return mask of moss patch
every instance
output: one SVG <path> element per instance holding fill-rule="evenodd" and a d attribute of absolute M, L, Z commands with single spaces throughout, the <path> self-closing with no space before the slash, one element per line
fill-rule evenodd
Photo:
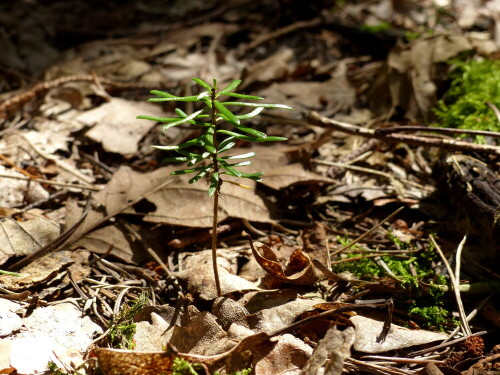
<path fill-rule="evenodd" d="M 452 80 L 450 88 L 439 102 L 434 112 L 445 127 L 477 130 L 500 131 L 500 126 L 499 122 L 491 108 L 485 103 L 490 102 L 498 108 L 500 108 L 500 61 L 482 60 L 484 61 L 453 62 L 454 67 L 451 76 Z"/>

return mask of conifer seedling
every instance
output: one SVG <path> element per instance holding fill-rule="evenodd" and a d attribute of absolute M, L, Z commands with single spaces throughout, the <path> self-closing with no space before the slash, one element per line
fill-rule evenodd
<path fill-rule="evenodd" d="M 266 108 L 293 109 L 287 105 L 258 103 L 263 97 L 242 94 L 234 92 L 242 80 L 234 80 L 222 90 L 218 90 L 216 78 L 211 85 L 198 77 L 192 80 L 201 87 L 201 93 L 197 95 L 181 97 L 166 92 L 154 90 L 150 93 L 157 96 L 148 100 L 151 102 L 199 102 L 202 108 L 190 114 L 178 108 L 174 109 L 178 117 L 164 118 L 148 116 L 138 116 L 137 119 L 145 119 L 163 123 L 163 130 L 186 123 L 202 129 L 202 135 L 181 144 L 170 146 L 152 146 L 160 150 L 175 151 L 179 156 L 167 157 L 162 161 L 169 162 L 187 162 L 187 168 L 172 172 L 172 175 L 195 173 L 188 183 L 194 183 L 205 177 L 209 180 L 208 195 L 213 197 L 212 256 L 214 276 L 218 295 L 222 296 L 216 259 L 218 212 L 218 203 L 222 183 L 227 182 L 244 187 L 246 186 L 224 178 L 228 176 L 250 179 L 260 183 L 263 173 L 259 172 L 249 173 L 242 172 L 237 168 L 251 164 L 250 160 L 243 160 L 255 156 L 254 152 L 237 155 L 226 155 L 235 145 L 237 140 L 253 142 L 286 141 L 286 137 L 267 136 L 264 132 L 242 125 L 242 121 L 257 116 Z M 240 115 L 235 114 L 227 107 L 254 107 L 251 112 Z M 239 101 L 221 101 L 219 97 L 230 97 L 235 98 Z M 225 122 L 231 126 L 231 131 L 219 126 Z M 243 100 L 249 100 L 257 102 L 248 102 Z"/>

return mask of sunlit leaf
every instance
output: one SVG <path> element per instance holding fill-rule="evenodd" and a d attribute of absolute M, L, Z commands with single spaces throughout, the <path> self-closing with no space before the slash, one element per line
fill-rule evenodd
<path fill-rule="evenodd" d="M 186 117 L 188 116 L 183 110 L 179 108 L 175 108 L 175 112 L 176 112 L 178 116 L 182 117 Z"/>
<path fill-rule="evenodd" d="M 254 152 L 248 152 L 250 153 L 236 155 L 228 156 L 224 156 L 220 158 L 227 160 L 234 159 L 239 159 L 250 158 L 256 155 L 256 153 Z"/>
<path fill-rule="evenodd" d="M 227 96 L 234 97 L 243 99 L 256 100 L 264 100 L 264 98 L 259 96 L 248 95 L 237 93 L 233 93 L 227 92 L 223 94 Z"/>
<path fill-rule="evenodd" d="M 203 147 L 205 143 L 205 141 L 201 136 L 185 142 L 179 145 L 160 146 L 156 145 L 151 147 L 161 150 L 177 150 L 185 148 L 196 145 L 198 146 L 202 146 Z"/>
<path fill-rule="evenodd" d="M 192 178 L 188 181 L 191 184 L 196 182 L 206 175 L 211 168 L 212 166 L 212 164 L 206 167 L 206 168 L 202 170 Z"/>
<path fill-rule="evenodd" d="M 176 96 L 169 93 L 158 90 L 151 90 L 150 92 L 151 94 L 167 98 L 177 97 Z"/>
<path fill-rule="evenodd" d="M 201 99 L 209 96 L 210 95 L 209 92 L 205 91 L 201 93 L 197 96 L 197 97 L 198 100 L 202 100 Z"/>
<path fill-rule="evenodd" d="M 176 157 L 169 157 L 162 159 L 162 162 L 184 162 L 190 160 L 188 157 L 182 156 L 183 157 L 180 156 Z"/>
<path fill-rule="evenodd" d="M 161 102 L 176 101 L 191 102 L 198 101 L 197 96 L 176 97 L 174 95 L 174 97 L 170 97 L 154 98 L 148 99 L 149 102 Z"/>
<path fill-rule="evenodd" d="M 228 121 L 234 124 L 239 125 L 240 123 L 239 119 L 230 111 L 220 102 L 216 100 L 214 102 L 215 106 L 220 113 L 220 115 L 225 117 Z"/>
<path fill-rule="evenodd" d="M 232 139 L 234 139 L 234 137 L 230 137 L 220 143 L 218 153 L 222 153 L 227 151 L 234 147 L 237 144 L 234 142 L 232 142 Z"/>
<path fill-rule="evenodd" d="M 256 130 L 252 128 L 246 127 L 241 125 L 239 126 L 234 126 L 239 130 L 245 132 L 256 137 L 263 138 L 267 138 L 267 135 L 264 133 L 260 131 Z"/>
<path fill-rule="evenodd" d="M 193 78 L 192 80 L 209 91 L 211 91 L 212 87 L 205 81 L 199 78 Z"/>
<path fill-rule="evenodd" d="M 139 115 L 141 116 L 137 116 L 136 119 L 144 119 L 159 122 L 173 122 L 179 120 L 179 118 L 178 117 L 172 118 L 163 118 L 159 117 L 149 116 Z"/>
<path fill-rule="evenodd" d="M 237 102 L 224 102 L 224 105 L 236 105 L 253 107 L 272 108 L 277 108 L 282 109 L 293 110 L 293 108 L 283 104 L 275 104 L 257 103 Z"/>
<path fill-rule="evenodd" d="M 248 173 L 240 172 L 240 177 L 245 178 L 247 178 L 255 181 L 260 182 L 262 181 L 261 177 L 263 176 L 263 173 L 258 172 L 252 173 Z"/>
<path fill-rule="evenodd" d="M 214 172 L 212 175 L 211 182 L 208 191 L 208 195 L 211 196 L 218 190 L 219 184 L 219 174 L 218 172 Z"/>
<path fill-rule="evenodd" d="M 233 80 L 228 86 L 223 89 L 224 90 L 219 91 L 219 95 L 220 94 L 226 95 L 229 91 L 230 92 L 239 86 L 242 81 L 240 80 Z"/>
<path fill-rule="evenodd" d="M 169 174 L 173 175 L 179 175 L 191 173 L 205 169 L 207 169 L 211 166 L 201 166 L 203 167 L 191 168 L 181 170 L 173 171 Z"/>
<path fill-rule="evenodd" d="M 234 176 L 239 177 L 241 176 L 241 173 L 235 169 L 232 165 L 226 162 L 222 159 L 218 159 L 220 158 L 216 159 L 218 160 L 223 168 L 224 168 Z"/>
<path fill-rule="evenodd" d="M 266 137 L 268 138 L 256 137 L 248 136 L 226 130 L 219 130 L 216 132 L 229 135 L 239 139 L 251 142 L 256 142 L 277 141 L 285 141 L 288 139 L 284 137 L 270 136 Z"/>
<path fill-rule="evenodd" d="M 260 114 L 264 109 L 263 107 L 257 107 L 259 108 L 255 108 L 254 110 L 247 114 L 241 115 L 237 115 L 236 117 L 241 120 L 242 119 L 248 119 L 256 116 Z"/>
<path fill-rule="evenodd" d="M 170 128 L 184 123 L 194 119 L 195 118 L 204 110 L 200 110 L 186 117 L 182 118 L 177 121 L 172 122 L 167 124 L 163 126 L 163 129 L 166 130 Z"/>

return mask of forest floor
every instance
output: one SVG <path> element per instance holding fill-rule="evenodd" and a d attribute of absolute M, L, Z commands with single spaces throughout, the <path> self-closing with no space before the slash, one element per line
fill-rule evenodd
<path fill-rule="evenodd" d="M 500 214 L 500 1 L 344 1 L 254 0 L 156 1 L 124 0 L 119 2 L 22 0 L 0 2 L 0 372 L 4 374 L 64 373 L 73 374 L 261 374 L 498 374 L 500 370 L 499 314 Z M 168 118 L 198 110 L 196 102 L 149 102 L 151 90 L 162 90 L 177 97 L 201 94 L 193 77 L 224 87 L 234 80 L 241 80 L 237 92 L 293 107 L 294 111 L 273 108 L 245 121 L 254 133 L 287 138 L 284 142 L 251 143 L 237 137 L 232 152 L 255 155 L 244 172 L 264 172 L 261 182 L 250 181 L 246 190 L 231 176 L 224 177 L 218 207 L 217 250 L 221 296 L 214 281 L 211 245 L 213 201 L 207 194 L 211 173 L 191 185 L 191 175 L 170 175 L 185 166 L 163 160 L 174 155 L 150 146 L 174 146 L 200 136 L 200 128 L 186 122 L 162 131 L 162 123 L 135 118 L 140 115 Z"/>

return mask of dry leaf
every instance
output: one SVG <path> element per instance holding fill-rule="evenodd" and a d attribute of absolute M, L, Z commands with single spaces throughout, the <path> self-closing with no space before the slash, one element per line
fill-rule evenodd
<path fill-rule="evenodd" d="M 327 332 L 324 338 L 320 340 L 311 357 L 303 369 L 300 375 L 316 375 L 321 367 L 325 366 L 325 370 L 324 375 L 341 375 L 343 370 L 344 360 L 350 356 L 350 351 L 355 339 L 355 333 L 353 328 L 349 327 L 343 331 L 339 331 L 336 327 L 331 327 Z"/>
<path fill-rule="evenodd" d="M 261 359 L 255 364 L 255 374 L 257 375 L 294 374 L 298 375 L 309 359 L 312 352 L 312 348 L 299 339 L 289 334 L 285 334 L 279 338 L 279 339 L 270 352 Z"/>
<path fill-rule="evenodd" d="M 253 242 L 252 251 L 256 260 L 266 272 L 284 282 L 296 284 L 312 284 L 318 280 L 318 277 L 316 276 L 314 267 L 308 255 L 304 253 L 299 249 L 296 250 L 291 254 L 286 271 L 278 262 L 278 258 L 272 249 L 263 243 L 259 242 Z"/>
<path fill-rule="evenodd" d="M 379 340 L 380 333 L 382 332 L 384 322 L 360 315 L 357 315 L 350 318 L 356 329 L 356 339 L 354 343 L 354 350 L 365 353 L 378 353 L 431 343 L 437 341 L 447 339 L 447 334 L 421 330 L 413 330 L 393 324 L 392 325 L 384 341 Z"/>
<path fill-rule="evenodd" d="M 207 184 L 200 180 L 195 184 L 190 184 L 183 178 L 170 177 L 172 182 L 156 192 L 146 195 L 146 199 L 156 206 L 156 210 L 146 215 L 144 220 L 148 222 L 195 227 L 212 227 L 213 202 L 207 196 Z M 228 217 L 244 218 L 250 221 L 261 222 L 272 222 L 268 208 L 262 199 L 257 195 L 253 189 L 247 189 L 228 183 L 223 183 L 221 189 L 222 197 L 219 201 L 219 223 Z"/>
<path fill-rule="evenodd" d="M 37 217 L 24 221 L 18 221 L 11 219 L 0 221 L 0 244 L 2 244 L 0 250 L 0 265 L 3 264 L 12 257 L 19 257 L 29 255 L 58 237 L 60 233 L 59 224 L 42 216 L 35 216 Z"/>
<path fill-rule="evenodd" d="M 86 133 L 86 136 L 93 140 L 102 144 L 104 150 L 127 156 L 138 152 L 138 143 L 142 138 L 155 124 L 153 121 L 140 120 L 135 118 L 141 114 L 146 114 L 150 116 L 165 117 L 161 107 L 147 102 L 138 102 L 130 101 L 118 98 L 114 98 L 109 102 L 104 104 L 99 107 L 85 112 L 73 119 L 88 126 L 94 127 Z"/>

